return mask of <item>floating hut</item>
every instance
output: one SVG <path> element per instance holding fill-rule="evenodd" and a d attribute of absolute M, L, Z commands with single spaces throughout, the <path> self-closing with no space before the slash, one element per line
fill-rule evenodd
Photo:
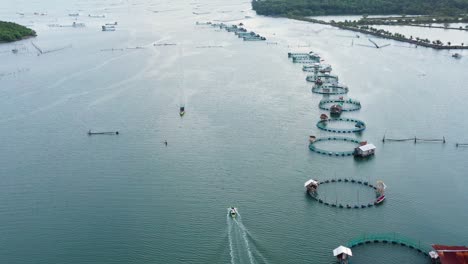
<path fill-rule="evenodd" d="M 338 104 L 335 104 L 330 107 L 330 114 L 332 115 L 339 116 L 342 112 L 343 111 L 342 106 Z"/>
<path fill-rule="evenodd" d="M 351 249 L 340 245 L 339 247 L 333 250 L 333 254 L 337 259 L 337 261 L 341 264 L 347 264 L 349 259 L 352 255 L 352 253 Z"/>
<path fill-rule="evenodd" d="M 318 182 L 314 180 L 310 179 L 311 180 L 306 181 L 304 185 L 304 188 L 305 186 L 307 192 L 313 194 L 315 194 L 319 185 L 319 182 Z"/>
<path fill-rule="evenodd" d="M 309 137 L 309 141 L 310 143 L 314 143 L 316 140 L 317 139 L 316 136 L 310 135 Z"/>
<path fill-rule="evenodd" d="M 432 263 L 449 264 L 464 264 L 468 263 L 468 247 L 464 246 L 456 246 L 436 245 L 432 245 L 432 248 L 436 251 L 430 251 L 429 256 L 431 257 Z"/>
<path fill-rule="evenodd" d="M 364 141 L 361 145 L 356 148 L 355 149 L 354 155 L 357 156 L 362 157 L 366 157 L 375 154 L 376 146 L 372 144 L 365 142 Z"/>

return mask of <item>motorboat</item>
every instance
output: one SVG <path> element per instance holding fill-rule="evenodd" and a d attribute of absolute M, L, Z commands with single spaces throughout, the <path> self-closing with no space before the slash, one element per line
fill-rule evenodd
<path fill-rule="evenodd" d="M 186 107 L 182 106 L 181 105 L 179 113 L 181 117 L 184 116 L 185 112 L 185 108 Z"/>
<path fill-rule="evenodd" d="M 236 218 L 238 213 L 237 208 L 233 207 L 232 207 L 230 208 L 229 209 L 229 214 L 231 217 L 232 218 Z"/>

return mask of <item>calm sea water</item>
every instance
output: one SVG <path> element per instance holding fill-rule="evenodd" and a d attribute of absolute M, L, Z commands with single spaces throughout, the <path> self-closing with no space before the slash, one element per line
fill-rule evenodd
<path fill-rule="evenodd" d="M 0 154 L 0 263 L 333 263 L 332 249 L 363 233 L 396 232 L 428 244 L 468 244 L 467 148 L 455 148 L 455 142 L 468 142 L 466 117 L 468 52 L 462 51 L 462 60 L 451 59 L 451 52 L 417 48 L 397 42 L 383 49 L 368 48 L 367 37 L 353 38 L 355 33 L 287 19 L 259 17 L 252 13 L 249 2 L 197 1 L 77 1 L 65 3 L 59 1 L 3 2 L 0 11 L 0 18 L 30 26 L 38 32 L 38 38 L 0 46 Z M 287 61 L 287 51 L 317 51 L 351 89 L 348 96 L 361 101 L 362 110 L 345 115 L 366 121 L 367 129 L 358 137 L 377 145 L 377 155 L 368 161 L 323 156 L 309 152 L 308 135 L 332 135 L 315 128 L 319 115 L 318 102 L 323 97 L 311 93 L 300 66 Z M 388 186 L 386 203 L 376 209 L 348 210 L 326 207 L 310 199 L 304 192 L 303 183 L 310 178 L 325 179 L 334 177 L 354 177 L 371 181 L 384 180 Z M 428 263 L 422 256 L 402 248 L 361 247 L 355 250 L 354 264 L 377 259 L 379 263 Z M 195 21 L 238 21 L 266 37 L 270 43 L 244 42 L 232 34 L 204 26 L 196 26 Z M 372 198 L 372 193 L 345 185 L 329 186 L 325 190 L 331 198 L 345 201 Z M 384 133 L 389 137 L 410 137 L 447 138 L 447 144 L 381 143 Z M 81 12 L 76 21 L 87 24 L 85 28 L 56 28 L 47 24 L 69 25 L 75 20 L 67 14 Z M 120 131 L 120 136 L 86 136 L 87 130 Z M 237 206 L 242 217 L 234 221 L 226 216 L 226 207 Z M 100 25 L 118 21 L 116 32 L 101 32 Z M 38 56 L 31 41 L 46 51 L 65 48 Z M 187 114 L 180 119 L 177 107 L 186 105 Z M 89 18 L 88 14 L 106 14 L 106 18 Z M 176 43 L 176 46 L 153 46 L 153 43 Z M 34 12 L 47 12 L 47 16 L 36 16 Z M 19 48 L 17 56 L 10 52 L 11 48 Z"/>

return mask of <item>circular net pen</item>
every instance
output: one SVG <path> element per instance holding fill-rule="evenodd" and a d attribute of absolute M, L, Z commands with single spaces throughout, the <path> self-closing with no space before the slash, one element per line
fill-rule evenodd
<path fill-rule="evenodd" d="M 347 209 L 354 209 L 369 208 L 381 205 L 382 201 L 383 201 L 385 196 L 383 190 L 379 189 L 378 185 L 375 186 L 364 180 L 349 178 L 339 178 L 335 179 L 328 179 L 320 181 L 315 181 L 317 185 L 312 188 L 308 187 L 307 191 L 310 197 L 322 204 L 332 207 Z M 319 187 L 328 184 L 337 184 L 340 183 L 345 183 L 359 185 L 370 189 L 375 195 L 375 199 L 370 199 L 364 202 L 351 203 L 344 203 L 338 202 L 338 199 L 332 202 L 327 201 L 326 198 L 319 194 Z"/>
<path fill-rule="evenodd" d="M 334 95 L 347 94 L 349 90 L 347 86 L 336 84 L 327 84 L 323 85 L 316 85 L 311 89 L 312 93 L 328 95 Z"/>
<path fill-rule="evenodd" d="M 302 70 L 305 72 L 328 73 L 329 73 L 333 70 L 332 69 L 331 65 L 327 64 L 323 64 L 318 63 L 311 65 L 304 65 Z"/>
<path fill-rule="evenodd" d="M 426 257 L 430 257 L 431 247 L 425 243 L 415 240 L 406 237 L 396 233 L 382 233 L 378 234 L 364 234 L 351 240 L 347 242 L 347 247 L 354 248 L 354 247 L 363 246 L 371 244 L 396 245 L 402 246 L 416 251 L 420 253 Z"/>
<path fill-rule="evenodd" d="M 360 142 L 359 140 L 351 138 L 343 137 L 326 137 L 322 138 L 318 138 L 309 144 L 309 149 L 314 152 L 325 155 L 334 156 L 339 156 L 343 157 L 348 156 L 352 156 L 354 153 L 354 149 L 359 146 Z M 355 145 L 351 150 L 347 151 L 337 151 L 333 150 L 333 151 L 317 147 L 316 143 L 322 142 L 326 142 L 329 141 L 340 141 L 355 144 Z"/>
<path fill-rule="evenodd" d="M 361 104 L 359 101 L 350 99 L 345 100 L 341 99 L 324 99 L 319 102 L 319 107 L 320 109 L 330 111 L 332 106 L 332 105 L 337 104 L 341 106 L 342 107 L 342 111 L 347 112 L 356 111 L 361 109 Z"/>
<path fill-rule="evenodd" d="M 326 74 L 317 74 L 309 75 L 306 77 L 306 81 L 311 82 L 317 82 L 315 81 L 320 80 L 324 83 L 338 83 L 339 79 L 338 76 L 332 74 L 328 74 L 324 73 Z"/>
<path fill-rule="evenodd" d="M 357 119 L 347 118 L 333 118 L 331 119 L 321 120 L 317 123 L 317 127 L 322 130 L 329 132 L 338 133 L 351 133 L 362 132 L 366 127 L 365 123 L 362 121 Z M 354 124 L 354 128 L 346 128 L 332 127 L 328 126 L 332 123 L 335 124 L 340 122 Z"/>

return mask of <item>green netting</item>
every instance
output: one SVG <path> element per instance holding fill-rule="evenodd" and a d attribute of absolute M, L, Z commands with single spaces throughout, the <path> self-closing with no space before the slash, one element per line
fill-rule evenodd
<path fill-rule="evenodd" d="M 321 120 L 317 122 L 317 127 L 322 130 L 330 132 L 339 133 L 351 133 L 360 132 L 364 130 L 365 130 L 366 126 L 364 122 L 360 120 L 356 119 L 348 118 L 333 118 L 325 120 Z M 355 128 L 345 129 L 329 127 L 328 125 L 334 122 L 346 122 L 353 123 L 355 124 Z"/>
<path fill-rule="evenodd" d="M 316 85 L 312 88 L 312 92 L 315 93 L 320 94 L 335 95 L 344 94 L 348 93 L 348 87 L 341 85 L 333 85 L 328 84 L 324 85 Z"/>
<path fill-rule="evenodd" d="M 427 255 L 430 250 L 431 252 L 431 247 L 428 245 L 420 241 L 411 239 L 397 233 L 381 233 L 379 234 L 364 234 L 351 240 L 347 242 L 347 246 L 350 247 L 360 246 L 365 244 L 374 243 L 384 243 L 397 244 L 411 248 L 423 253 Z"/>
<path fill-rule="evenodd" d="M 306 81 L 311 82 L 315 82 L 319 79 L 323 81 L 325 83 L 338 83 L 339 78 L 338 77 L 338 76 L 330 74 L 319 74 L 315 75 L 309 75 L 306 77 Z"/>
<path fill-rule="evenodd" d="M 318 191 L 314 192 L 309 192 L 310 196 L 318 202 L 327 206 L 345 209 L 355 209 L 370 208 L 377 205 L 377 201 L 375 200 L 370 201 L 367 203 L 356 204 L 352 204 L 330 203 L 318 197 Z M 376 189 L 378 188 L 364 180 L 355 179 L 351 178 L 339 178 L 335 179 L 330 179 L 319 181 L 318 180 L 319 185 L 321 185 L 331 183 L 336 183 L 340 182 L 347 183 L 360 184 L 364 186 L 366 186 L 374 190 L 378 190 Z M 376 199 L 380 196 L 376 194 Z"/>
<path fill-rule="evenodd" d="M 332 156 L 350 156 L 354 154 L 354 149 L 350 151 L 329 151 L 315 147 L 315 143 L 327 141 L 340 141 L 351 142 L 356 144 L 356 147 L 359 146 L 360 141 L 356 139 L 344 137 L 325 137 L 323 138 L 317 138 L 314 142 L 310 143 L 309 148 L 310 150 L 315 152 L 321 154 Z"/>
<path fill-rule="evenodd" d="M 320 109 L 329 111 L 331 106 L 326 104 L 338 104 L 342 106 L 342 111 L 348 112 L 351 111 L 356 111 L 360 109 L 361 109 L 361 104 L 359 101 L 350 99 L 345 100 L 335 99 L 326 99 L 320 101 L 319 106 Z"/>

